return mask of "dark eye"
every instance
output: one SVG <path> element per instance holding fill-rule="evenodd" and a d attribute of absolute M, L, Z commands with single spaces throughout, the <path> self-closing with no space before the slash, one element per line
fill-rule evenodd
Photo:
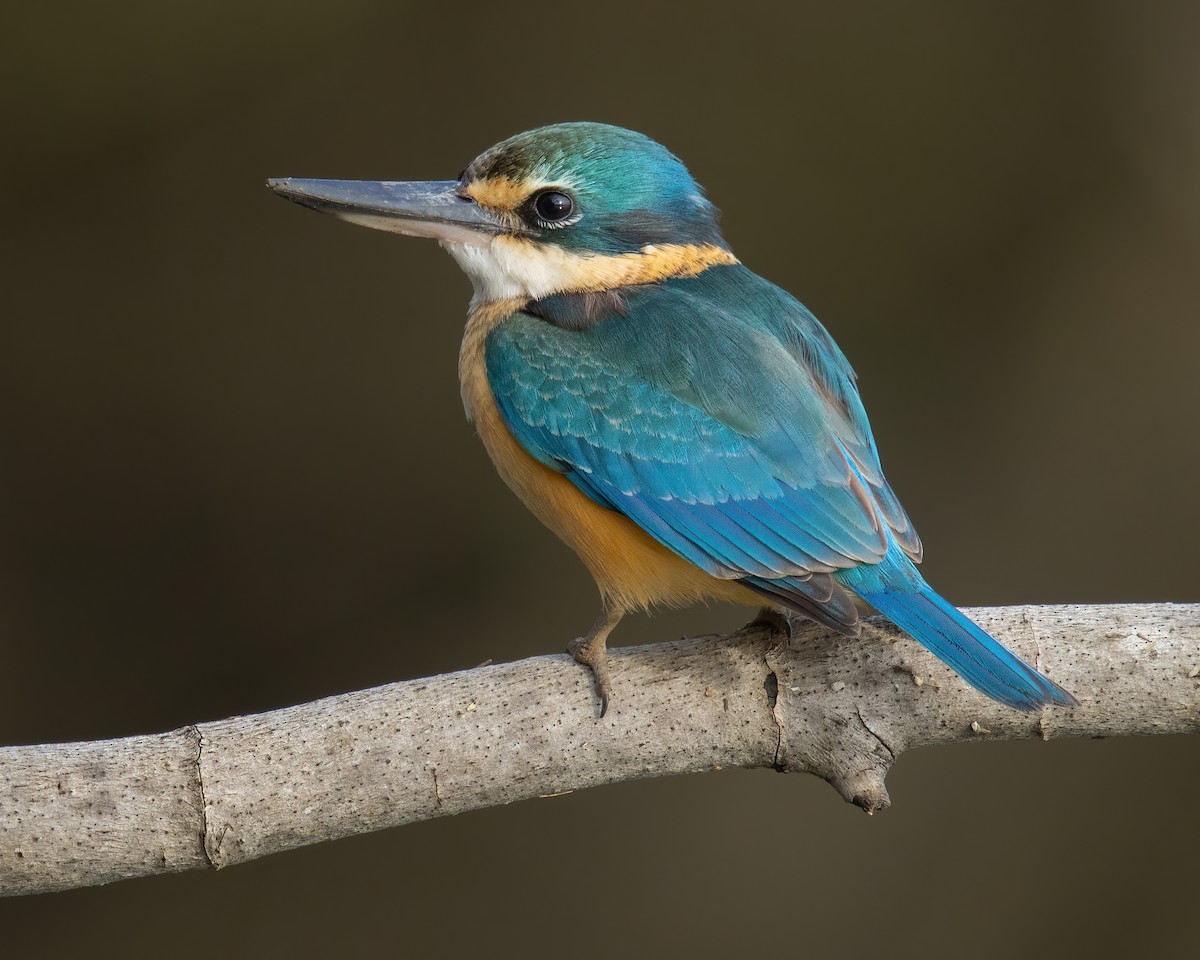
<path fill-rule="evenodd" d="M 555 191 L 547 191 L 538 195 L 534 201 L 534 211 L 541 220 L 548 224 L 558 223 L 568 218 L 573 211 L 574 205 L 571 197 L 561 192 Z"/>

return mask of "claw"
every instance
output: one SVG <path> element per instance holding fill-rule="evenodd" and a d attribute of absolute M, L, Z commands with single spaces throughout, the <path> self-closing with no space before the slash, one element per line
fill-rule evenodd
<path fill-rule="evenodd" d="M 620 619 L 621 614 L 606 608 L 587 636 L 577 638 L 569 644 L 567 650 L 577 662 L 589 668 L 593 675 L 596 692 L 600 699 L 600 718 L 605 717 L 609 705 L 611 686 L 606 647 L 607 637 Z"/>

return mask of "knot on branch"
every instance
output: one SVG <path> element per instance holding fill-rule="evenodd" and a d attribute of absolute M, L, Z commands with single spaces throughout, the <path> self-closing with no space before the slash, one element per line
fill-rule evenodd
<path fill-rule="evenodd" d="M 884 778 L 904 746 L 890 729 L 882 701 L 895 699 L 894 685 L 870 681 L 857 666 L 857 659 L 830 641 L 828 632 L 815 625 L 796 625 L 789 638 L 777 634 L 766 652 L 768 700 L 779 732 L 774 768 L 782 772 L 807 772 L 825 779 L 847 800 L 870 814 L 891 805 Z"/>

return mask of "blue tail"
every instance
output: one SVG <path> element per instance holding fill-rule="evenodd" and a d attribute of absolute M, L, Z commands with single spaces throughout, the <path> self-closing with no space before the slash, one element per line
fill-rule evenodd
<path fill-rule="evenodd" d="M 1033 711 L 1047 705 L 1079 706 L 1075 698 L 1008 650 L 929 587 L 912 564 L 892 545 L 884 563 L 837 572 L 835 578 L 860 596 L 951 667 L 968 683 L 995 700 L 1018 710 Z"/>

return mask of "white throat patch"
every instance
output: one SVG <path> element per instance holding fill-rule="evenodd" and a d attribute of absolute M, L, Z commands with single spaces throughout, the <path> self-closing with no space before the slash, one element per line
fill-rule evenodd
<path fill-rule="evenodd" d="M 564 253 L 556 257 L 552 251 L 561 250 L 497 235 L 485 244 L 465 244 L 443 239 L 442 244 L 472 281 L 477 301 L 489 301 L 513 298 L 537 299 L 571 287 L 576 273 L 568 267 L 569 259 L 581 259 Z"/>

